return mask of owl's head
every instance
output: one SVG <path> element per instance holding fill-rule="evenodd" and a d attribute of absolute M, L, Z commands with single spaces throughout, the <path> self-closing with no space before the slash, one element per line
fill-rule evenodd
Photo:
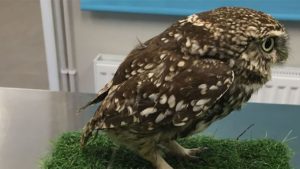
<path fill-rule="evenodd" d="M 287 33 L 284 27 L 276 20 L 269 15 L 262 12 L 246 8 L 232 7 L 222 7 L 214 10 L 192 15 L 183 20 L 179 20 L 177 23 L 177 34 L 174 35 L 175 39 L 182 39 L 182 52 L 187 52 L 193 55 L 197 55 L 201 57 L 211 57 L 225 61 L 238 72 L 247 71 L 259 76 L 267 77 L 270 73 L 270 68 L 272 64 L 284 62 L 288 58 L 287 37 Z M 178 36 L 184 34 L 184 36 Z"/>

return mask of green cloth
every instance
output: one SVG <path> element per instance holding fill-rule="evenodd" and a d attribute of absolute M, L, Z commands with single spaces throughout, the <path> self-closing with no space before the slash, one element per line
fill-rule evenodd
<path fill-rule="evenodd" d="M 168 163 L 176 169 L 259 169 L 290 169 L 292 168 L 289 163 L 291 158 L 291 152 L 286 144 L 273 140 L 269 139 L 247 140 L 239 141 L 231 139 L 217 139 L 212 137 L 202 136 L 197 136 L 178 140 L 178 142 L 187 148 L 193 148 L 201 146 L 209 147 L 207 150 L 198 156 L 204 160 L 194 161 L 173 157 L 167 154 L 165 158 Z M 83 150 L 80 147 L 79 141 L 80 139 L 80 132 L 67 132 L 58 138 L 58 140 L 53 143 L 53 148 L 50 154 L 43 159 L 41 163 L 41 169 L 106 169 L 110 162 L 112 169 L 152 169 L 151 164 L 123 147 L 119 148 L 108 139 L 105 134 L 99 134 L 95 139 L 91 139 Z M 114 158 L 111 157 L 115 149 Z"/>

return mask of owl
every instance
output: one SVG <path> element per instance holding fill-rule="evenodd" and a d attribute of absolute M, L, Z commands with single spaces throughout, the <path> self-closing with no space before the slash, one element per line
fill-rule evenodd
<path fill-rule="evenodd" d="M 101 102 L 93 117 L 84 127 L 81 139 L 81 145 L 84 146 L 94 131 L 102 130 L 115 142 L 125 146 L 151 163 L 156 169 L 168 169 L 172 168 L 164 159 L 161 153 L 163 149 L 177 156 L 188 158 L 196 158 L 196 154 L 203 151 L 203 147 L 188 149 L 183 147 L 177 143 L 175 139 L 186 137 L 200 132 L 207 128 L 211 123 L 224 117 L 234 110 L 240 109 L 243 103 L 248 101 L 252 93 L 256 91 L 270 79 L 270 68 L 275 64 L 283 63 L 288 58 L 287 39 L 287 33 L 283 25 L 269 15 L 262 12 L 246 8 L 232 7 L 222 7 L 210 11 L 194 14 L 176 22 L 160 34 L 147 41 L 142 45 L 133 49 L 121 64 L 110 82 L 100 91 L 95 99 L 89 102 L 86 106 Z"/>

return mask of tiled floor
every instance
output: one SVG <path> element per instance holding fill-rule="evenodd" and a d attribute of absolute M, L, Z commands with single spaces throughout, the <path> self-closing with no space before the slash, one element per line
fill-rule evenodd
<path fill-rule="evenodd" d="M 39 0 L 0 0 L 0 87 L 36 88 L 39 89 L 48 89 L 48 83 L 46 61 L 44 47 L 41 17 Z"/>

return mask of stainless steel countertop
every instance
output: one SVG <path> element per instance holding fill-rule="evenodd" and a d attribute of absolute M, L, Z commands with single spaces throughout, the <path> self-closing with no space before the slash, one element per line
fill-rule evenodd
<path fill-rule="evenodd" d="M 39 168 L 38 164 L 41 158 L 48 152 L 50 145 L 50 141 L 60 134 L 65 131 L 80 129 L 91 114 L 87 113 L 77 113 L 79 107 L 85 103 L 95 95 L 89 94 L 68 93 L 60 92 L 54 92 L 38 90 L 0 88 L 0 169 L 32 169 Z"/>
<path fill-rule="evenodd" d="M 66 93 L 64 92 L 54 92 L 39 90 L 0 88 L 0 169 L 32 169 L 39 168 L 39 162 L 49 151 L 51 140 L 66 131 L 81 129 L 84 124 L 91 116 L 96 107 L 89 108 L 83 113 L 77 113 L 78 109 L 93 97 L 93 94 Z M 267 132 L 269 138 L 281 140 L 287 135 L 290 130 L 294 132 L 288 137 L 300 136 L 300 106 L 277 105 L 267 104 L 249 104 L 238 112 L 234 112 L 230 115 L 214 124 L 207 129 L 204 134 L 214 135 L 220 138 L 234 138 L 252 123 L 256 124 L 243 137 L 244 139 L 255 138 L 264 138 Z M 293 160 L 293 164 L 295 168 L 300 168 L 300 143 L 299 138 L 288 142 L 290 146 L 296 154 Z"/>

